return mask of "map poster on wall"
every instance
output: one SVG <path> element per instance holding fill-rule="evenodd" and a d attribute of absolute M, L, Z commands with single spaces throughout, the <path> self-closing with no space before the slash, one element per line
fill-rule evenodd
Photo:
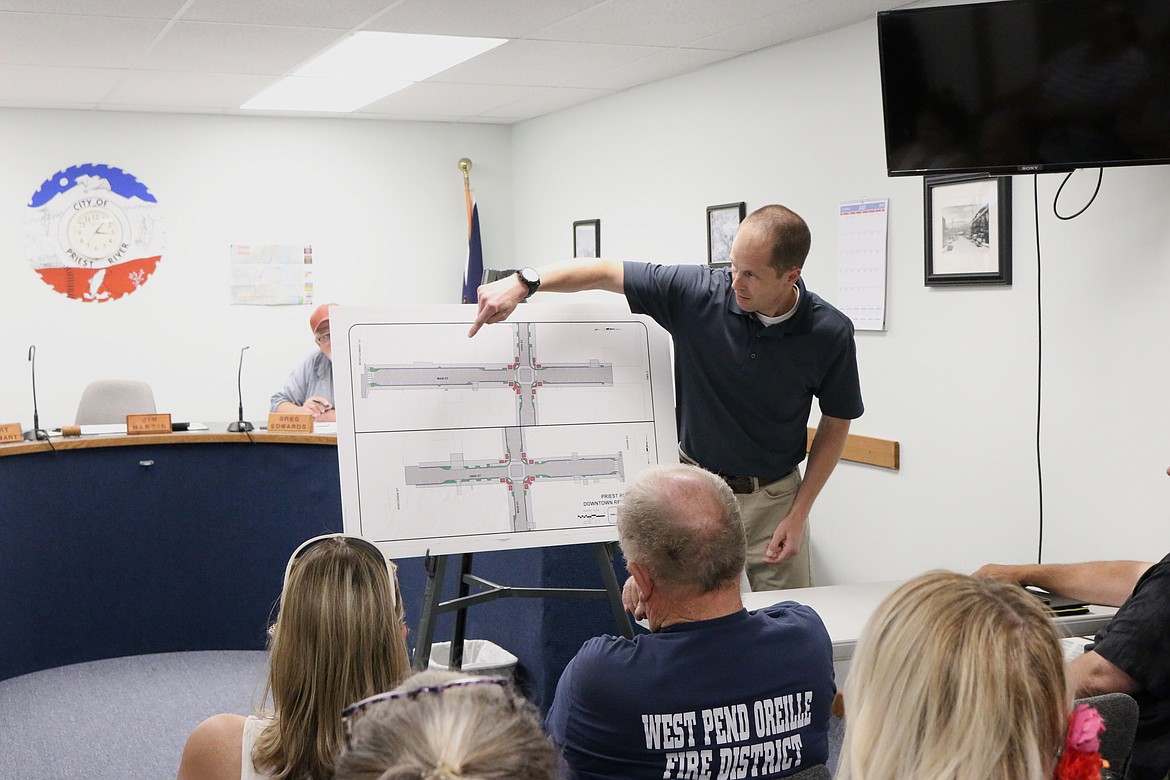
<path fill-rule="evenodd" d="M 313 254 L 311 245 L 230 245 L 230 299 L 232 304 L 261 305 L 288 305 L 309 304 L 313 303 Z"/>
<path fill-rule="evenodd" d="M 331 311 L 341 487 L 345 529 L 377 544 L 390 558 L 615 541 L 616 508 L 631 477 L 652 464 L 678 462 L 668 334 L 649 318 L 616 308 L 524 304 L 505 322 L 485 326 L 473 339 L 466 336 L 477 309 L 472 305 L 369 309 L 341 306 Z"/>

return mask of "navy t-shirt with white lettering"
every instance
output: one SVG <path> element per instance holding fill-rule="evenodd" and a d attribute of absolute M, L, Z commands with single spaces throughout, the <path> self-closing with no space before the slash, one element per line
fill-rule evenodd
<path fill-rule="evenodd" d="M 813 609 L 790 601 L 752 612 L 742 611 L 711 620 L 677 624 L 630 640 L 609 635 L 588 640 L 562 674 L 545 725 L 577 779 L 616 778 L 656 780 L 667 778 L 779 778 L 827 761 L 830 706 L 835 693 L 831 641 L 820 618 Z"/>

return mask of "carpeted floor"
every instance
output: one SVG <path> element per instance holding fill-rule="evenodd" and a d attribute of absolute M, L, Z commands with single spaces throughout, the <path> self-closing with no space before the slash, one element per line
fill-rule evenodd
<path fill-rule="evenodd" d="M 0 778 L 16 780 L 157 780 L 175 777 L 187 735 L 202 719 L 220 712 L 248 713 L 261 703 L 267 669 L 267 653 L 260 651 L 215 651 L 161 654 L 111 659 L 45 670 L 0 682 Z"/>

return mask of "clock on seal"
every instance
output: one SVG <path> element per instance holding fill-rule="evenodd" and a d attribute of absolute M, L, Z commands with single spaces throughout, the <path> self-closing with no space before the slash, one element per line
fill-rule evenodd
<path fill-rule="evenodd" d="M 26 252 L 35 270 L 50 287 L 72 298 L 89 302 L 101 302 L 117 299 L 140 288 L 153 273 L 162 255 L 164 232 L 163 218 L 157 201 L 147 188 L 133 176 L 115 167 L 97 164 L 82 164 L 59 171 L 43 182 L 30 201 L 25 223 Z"/>

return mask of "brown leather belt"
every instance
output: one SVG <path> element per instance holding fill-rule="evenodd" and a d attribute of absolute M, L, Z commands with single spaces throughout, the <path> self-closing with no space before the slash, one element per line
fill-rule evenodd
<path fill-rule="evenodd" d="M 748 494 L 756 492 L 762 486 L 776 480 L 762 480 L 756 477 L 719 475 L 731 489 L 733 493 L 740 494 Z"/>

